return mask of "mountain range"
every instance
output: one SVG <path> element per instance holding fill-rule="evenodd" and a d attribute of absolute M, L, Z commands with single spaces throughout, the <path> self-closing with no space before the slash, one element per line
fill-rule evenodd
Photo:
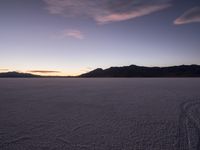
<path fill-rule="evenodd" d="M 89 72 L 82 74 L 78 76 L 65 76 L 69 78 L 72 77 L 87 78 L 110 77 L 200 77 L 200 65 L 182 65 L 178 66 L 162 67 L 149 67 L 141 66 L 131 65 L 129 66 L 115 67 L 111 67 L 107 69 L 98 68 Z M 5 73 L 0 73 L 0 78 L 6 78 L 4 77 L 15 78 L 35 78 L 53 77 L 62 77 L 63 79 L 63 76 L 43 76 L 32 74 L 27 73 L 11 72 L 3 72 Z"/>
<path fill-rule="evenodd" d="M 80 75 L 80 77 L 200 77 L 200 65 L 183 65 L 179 66 L 161 67 L 147 67 L 143 66 L 129 65 L 131 66 L 115 67 L 111 67 L 107 69 L 103 69 L 99 68 L 84 74 Z"/>
<path fill-rule="evenodd" d="M 4 77 L 9 78 L 31 78 L 36 77 L 40 77 L 42 76 L 27 73 L 13 72 L 3 72 L 5 73 L 0 73 L 0 78 L 6 78 Z"/>

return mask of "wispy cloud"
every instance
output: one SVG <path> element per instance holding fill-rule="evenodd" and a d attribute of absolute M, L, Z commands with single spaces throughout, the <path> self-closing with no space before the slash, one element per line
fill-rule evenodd
<path fill-rule="evenodd" d="M 160 11 L 170 6 L 170 1 L 172 0 L 114 0 L 116 1 L 110 0 L 86 0 L 82 1 L 78 0 L 42 0 L 47 4 L 46 9 L 52 14 L 56 14 L 65 16 L 70 17 L 75 17 L 75 16 L 92 18 L 94 20 L 99 23 L 107 23 L 111 22 L 122 21 L 132 19 L 153 13 L 159 11 Z"/>
<path fill-rule="evenodd" d="M 70 37 L 78 39 L 84 39 L 84 36 L 82 32 L 78 30 L 64 30 L 62 34 L 63 38 L 66 37 Z"/>
<path fill-rule="evenodd" d="M 174 21 L 174 24 L 178 25 L 192 23 L 199 22 L 200 24 L 200 7 L 195 7 L 187 11 L 181 16 Z"/>
<path fill-rule="evenodd" d="M 157 11 L 162 10 L 169 7 L 171 5 L 169 4 L 160 4 L 158 5 L 151 5 L 141 6 L 134 10 L 129 12 L 119 13 L 112 13 L 105 16 L 101 16 L 94 18 L 100 23 L 107 23 L 111 22 L 122 21 L 131 19 L 146 15 L 148 15 L 152 13 Z"/>
<path fill-rule="evenodd" d="M 76 39 L 81 40 L 85 38 L 85 36 L 80 30 L 76 29 L 66 29 L 62 31 L 56 33 L 51 36 L 53 39 L 59 39 L 72 38 Z"/>
<path fill-rule="evenodd" d="M 31 70 L 27 72 L 34 73 L 40 73 L 44 74 L 55 73 L 60 73 L 60 71 L 56 71 L 46 70 Z"/>

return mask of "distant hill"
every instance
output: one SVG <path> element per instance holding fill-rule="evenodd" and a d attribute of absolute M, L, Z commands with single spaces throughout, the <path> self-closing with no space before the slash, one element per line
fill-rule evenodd
<path fill-rule="evenodd" d="M 0 78 L 7 78 L 5 77 L 14 78 L 28 78 L 33 77 L 31 78 L 36 77 L 41 77 L 39 75 L 35 75 L 26 73 L 12 72 L 7 72 L 5 73 L 0 73 Z"/>
<path fill-rule="evenodd" d="M 81 77 L 85 78 L 96 77 L 200 77 L 200 65 L 182 65 L 178 66 L 162 67 L 147 67 L 143 66 L 129 65 L 131 66 L 115 67 L 111 67 L 107 69 L 103 69 L 99 68 L 96 69 L 87 73 L 83 74 L 79 76 L 44 76 L 36 75 L 28 73 L 12 72 L 10 72 L 0 73 L 0 78 L 36 78 L 40 77 L 45 78 L 68 78 Z"/>
<path fill-rule="evenodd" d="M 111 67 L 107 69 L 104 70 L 100 68 L 94 70 L 84 74 L 83 74 L 78 77 L 200 77 L 200 65 L 183 65 L 179 66 L 161 67 L 146 67 L 142 66 L 130 65 L 131 66 L 115 67 Z"/>
<path fill-rule="evenodd" d="M 45 76 L 32 74 L 28 73 L 23 73 L 17 72 L 13 71 L 15 72 L 8 72 L 0 73 L 0 78 L 76 78 L 72 76 Z"/>

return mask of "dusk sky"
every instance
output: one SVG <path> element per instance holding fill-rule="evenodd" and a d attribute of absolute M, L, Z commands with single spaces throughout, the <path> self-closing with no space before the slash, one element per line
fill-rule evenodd
<path fill-rule="evenodd" d="M 187 64 L 200 64 L 200 0 L 0 0 L 0 72 L 11 71 L 15 71 L 26 72 L 45 75 L 76 75 L 87 72 L 96 68 L 107 68 L 113 66 L 126 66 L 132 64 L 146 66 L 167 66 Z"/>

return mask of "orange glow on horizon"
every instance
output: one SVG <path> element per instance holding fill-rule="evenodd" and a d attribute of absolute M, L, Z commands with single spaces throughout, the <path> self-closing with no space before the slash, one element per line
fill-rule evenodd
<path fill-rule="evenodd" d="M 50 73 L 49 73 L 35 72 L 26 71 L 25 73 L 30 73 L 35 75 L 48 76 L 77 76 L 81 74 L 83 73 L 72 72 L 68 73 L 70 72 L 64 72 Z"/>
<path fill-rule="evenodd" d="M 35 75 L 46 76 L 77 76 L 87 72 L 87 71 L 80 70 L 76 71 L 77 70 L 71 71 L 56 71 L 40 70 L 34 70 L 36 71 L 32 70 L 34 71 L 21 70 L 9 69 L 3 70 L 4 69 L 0 70 L 0 73 L 12 72 L 27 73 Z"/>

